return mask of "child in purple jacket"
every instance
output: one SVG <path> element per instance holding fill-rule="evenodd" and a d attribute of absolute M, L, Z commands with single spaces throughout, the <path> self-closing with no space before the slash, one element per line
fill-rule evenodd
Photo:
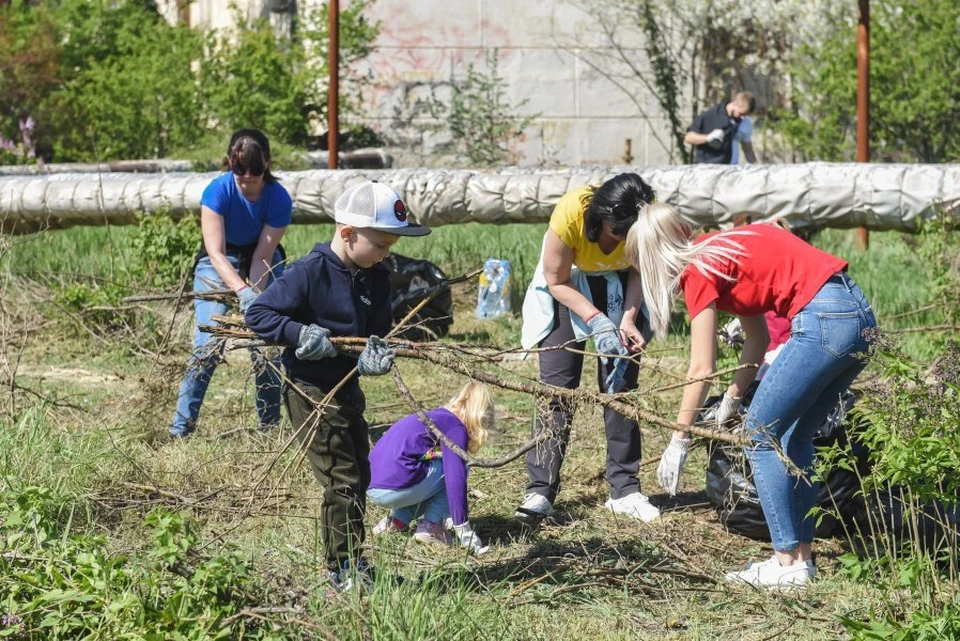
<path fill-rule="evenodd" d="M 444 525 L 449 517 L 461 545 L 480 555 L 487 550 L 469 523 L 467 497 L 467 466 L 463 459 L 442 443 L 416 415 L 412 414 L 397 421 L 375 444 L 370 455 L 372 478 L 367 494 L 369 501 L 382 506 L 392 508 L 392 512 L 374 527 L 374 535 L 395 532 L 408 532 L 413 519 L 418 519 L 413 539 L 423 543 L 455 544 L 453 538 Z M 426 413 L 438 429 L 462 450 L 475 454 L 483 444 L 494 421 L 493 403 L 488 389 L 480 383 L 470 381 L 443 407 Z"/>

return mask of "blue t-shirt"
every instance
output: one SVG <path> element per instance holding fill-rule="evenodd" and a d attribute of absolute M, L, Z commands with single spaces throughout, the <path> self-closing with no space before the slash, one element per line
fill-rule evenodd
<path fill-rule="evenodd" d="M 290 224 L 292 217 L 292 200 L 287 190 L 278 183 L 265 183 L 260 198 L 253 204 L 243 196 L 235 182 L 232 172 L 228 172 L 216 178 L 206 187 L 202 195 L 201 204 L 207 207 L 224 218 L 225 242 L 234 245 L 251 245 L 257 243 L 264 226 L 268 225 L 275 228 L 284 228 Z"/>

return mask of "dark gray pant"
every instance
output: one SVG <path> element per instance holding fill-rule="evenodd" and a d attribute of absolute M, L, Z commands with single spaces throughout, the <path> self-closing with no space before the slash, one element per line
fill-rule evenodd
<path fill-rule="evenodd" d="M 319 415 L 314 412 L 314 403 L 319 403 L 327 393 L 322 389 L 298 380 L 297 386 L 308 395 L 308 400 L 287 385 L 283 391 L 291 422 L 306 453 L 314 475 L 323 487 L 323 497 L 320 516 L 323 550 L 328 570 L 338 570 L 346 559 L 354 563 L 360 558 L 365 536 L 363 521 L 366 503 L 366 493 L 370 483 L 369 445 L 368 426 L 362 415 L 363 400 L 361 392 L 356 402 L 346 402 L 340 397 L 330 403 Z"/>
<path fill-rule="evenodd" d="M 553 396 L 550 400 L 548 413 L 538 412 L 533 436 L 545 429 L 554 429 L 554 436 L 527 453 L 527 469 L 530 480 L 526 492 L 544 495 L 552 504 L 560 489 L 560 470 L 568 443 L 574 411 L 568 402 Z M 611 498 L 618 499 L 638 491 L 640 487 L 637 477 L 641 455 L 641 436 L 638 423 L 609 408 L 604 408 L 604 421 L 607 444 L 606 472 L 605 477 L 610 486 Z M 540 380 L 545 383 L 569 389 L 576 389 L 580 383 L 584 355 L 561 349 L 539 352 Z M 585 350 L 585 341 L 576 344 L 568 308 L 555 302 L 555 321 L 553 330 L 540 344 L 541 348 L 563 345 L 580 350 Z M 599 309 L 606 312 L 606 278 L 588 277 L 593 303 Z M 631 364 L 626 371 L 622 391 L 637 389 L 639 365 Z M 597 387 L 601 391 L 609 370 L 598 357 Z M 621 274 L 621 281 L 626 289 L 626 272 Z"/>

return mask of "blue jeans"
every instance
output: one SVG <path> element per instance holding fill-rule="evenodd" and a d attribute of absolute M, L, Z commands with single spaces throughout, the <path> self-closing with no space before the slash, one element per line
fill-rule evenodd
<path fill-rule="evenodd" d="M 808 513 L 817 504 L 818 486 L 810 480 L 814 458 L 813 435 L 841 396 L 866 365 L 867 340 L 862 331 L 876 326 L 876 319 L 862 291 L 844 272 L 832 277 L 792 320 L 791 336 L 762 380 L 750 406 L 746 421 L 747 434 L 753 443 L 747 452 L 753 471 L 755 484 L 769 529 L 774 549 L 779 552 L 788 552 L 813 541 L 815 521 Z M 792 474 L 780 457 L 777 446 L 804 475 Z"/>
<path fill-rule="evenodd" d="M 219 302 L 194 299 L 196 325 L 194 349 L 182 382 L 170 434 L 174 436 L 187 436 L 195 430 L 200 408 L 213 374 L 222 357 L 225 345 L 222 339 L 213 338 L 210 333 L 199 330 L 199 326 L 212 324 L 212 316 L 226 314 L 229 307 Z M 261 430 L 277 424 L 280 420 L 281 394 L 280 378 L 276 371 L 267 365 L 260 353 L 250 350 L 255 373 L 255 399 Z M 194 279 L 194 292 L 226 287 L 207 256 L 197 262 Z M 278 250 L 274 255 L 271 282 L 283 272 L 282 256 Z M 228 254 L 228 259 L 236 269 L 239 261 L 236 256 Z M 279 360 L 270 362 L 279 368 Z"/>
<path fill-rule="evenodd" d="M 426 520 L 442 524 L 450 514 L 441 459 L 433 459 L 429 464 L 426 477 L 419 483 L 410 487 L 401 489 L 391 489 L 371 488 L 366 491 L 369 502 L 385 507 L 392 508 L 392 516 L 407 525 L 422 514 Z"/>

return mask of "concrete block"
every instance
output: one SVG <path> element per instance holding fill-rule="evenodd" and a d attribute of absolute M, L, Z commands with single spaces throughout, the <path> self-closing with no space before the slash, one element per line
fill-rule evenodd
<path fill-rule="evenodd" d="M 638 73 L 652 81 L 652 74 L 647 67 L 643 51 L 634 49 L 623 54 L 631 58 L 638 72 L 633 70 L 626 64 L 617 52 L 611 50 L 599 51 L 582 51 L 583 58 L 577 60 L 577 80 L 579 95 L 578 116 L 627 118 L 634 117 L 643 113 L 651 117 L 656 116 L 659 108 L 656 98 L 643 83 Z"/>
<path fill-rule="evenodd" d="M 519 112 L 525 114 L 539 114 L 545 118 L 568 117 L 576 116 L 576 61 L 570 54 L 556 49 L 510 49 L 499 51 L 498 74 L 509 83 L 505 95 L 512 105 L 518 105 L 525 100 L 529 101 Z"/>
<path fill-rule="evenodd" d="M 556 45 L 554 24 L 562 16 L 570 12 L 573 7 L 555 0 L 523 0 L 519 3 L 515 0 L 481 0 L 483 43 L 484 47 L 511 48 L 552 47 Z"/>

